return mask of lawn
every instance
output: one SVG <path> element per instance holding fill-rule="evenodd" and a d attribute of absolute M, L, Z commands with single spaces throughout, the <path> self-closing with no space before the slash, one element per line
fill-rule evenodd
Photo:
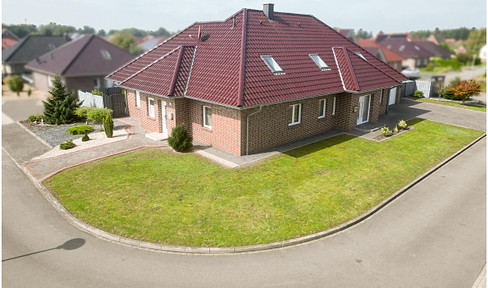
<path fill-rule="evenodd" d="M 225 169 L 194 154 L 176 154 L 166 149 L 145 149 L 108 158 L 66 170 L 43 182 L 70 212 L 87 223 L 109 232 L 134 239 L 170 245 L 226 247 L 266 243 L 289 239 L 328 229 L 359 216 L 482 134 L 482 132 L 423 120 L 413 120 L 415 129 L 383 142 L 377 142 L 347 135 L 341 135 L 276 156 L 251 166 L 234 169 Z"/>
<path fill-rule="evenodd" d="M 414 99 L 421 102 L 423 102 L 437 104 L 455 107 L 472 110 L 486 112 L 486 107 L 476 106 L 471 104 L 467 104 L 463 105 L 461 103 L 455 102 L 446 101 L 431 99 L 433 98 L 423 98 L 419 99 Z"/>

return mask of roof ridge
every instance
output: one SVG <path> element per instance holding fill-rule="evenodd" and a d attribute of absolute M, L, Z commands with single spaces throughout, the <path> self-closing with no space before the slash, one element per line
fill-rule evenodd
<path fill-rule="evenodd" d="M 13 50 L 11 54 L 6 57 L 2 62 L 5 62 L 9 60 L 13 55 L 17 53 L 18 49 L 20 49 L 27 41 L 27 40 L 33 36 L 35 35 L 29 35 L 20 40 L 16 44 L 18 43 L 19 45 L 14 49 Z M 11 46 L 12 48 L 15 44 L 12 46 Z M 4 52 L 3 50 L 2 53 Z"/>
<path fill-rule="evenodd" d="M 242 107 L 243 99 L 244 101 L 245 69 L 246 60 L 247 32 L 247 10 L 243 9 L 242 29 L 241 42 L 240 61 L 239 74 L 239 84 L 237 104 L 238 107 Z"/>
<path fill-rule="evenodd" d="M 82 52 L 87 46 L 96 36 L 94 35 L 89 35 L 88 37 L 90 38 L 79 50 L 76 54 L 68 64 L 63 70 L 60 74 L 61 75 L 65 74 L 65 73 L 72 65 L 78 58 Z M 87 36 L 74 40 L 77 41 L 77 40 L 79 41 L 85 38 Z M 53 53 L 54 50 L 49 53 Z M 70 43 L 74 43 L 72 42 L 67 42 Z"/>
<path fill-rule="evenodd" d="M 339 64 L 339 62 L 338 62 L 335 50 L 336 47 L 333 47 L 331 48 L 333 53 L 336 66 L 338 70 L 341 81 L 342 82 L 343 90 L 346 91 L 346 89 L 344 81 L 341 70 Z"/>
<path fill-rule="evenodd" d="M 180 45 L 181 48 L 178 55 L 177 61 L 175 65 L 174 72 L 171 82 L 171 85 L 168 92 L 168 96 L 173 94 L 175 89 L 176 82 L 180 68 L 181 63 L 183 56 L 185 52 L 185 47 L 184 45 Z"/>
<path fill-rule="evenodd" d="M 177 47 L 155 60 L 154 61 L 138 71 L 124 80 L 119 83 L 121 84 L 127 82 L 127 81 L 141 73 L 158 62 L 162 60 L 173 53 L 177 50 L 182 48 L 182 46 L 177 46 Z"/>
<path fill-rule="evenodd" d="M 355 81 L 358 92 L 359 90 L 360 92 L 361 88 L 358 81 L 354 67 L 352 64 L 349 53 L 350 50 L 346 47 L 343 47 L 341 48 L 345 50 L 345 53 L 347 57 L 347 63 L 351 71 Z"/>

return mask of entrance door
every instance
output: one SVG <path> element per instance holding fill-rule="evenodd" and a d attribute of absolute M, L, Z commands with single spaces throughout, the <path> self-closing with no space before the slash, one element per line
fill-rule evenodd
<path fill-rule="evenodd" d="M 395 87 L 391 89 L 390 88 L 389 101 L 388 105 L 392 105 L 395 104 L 396 100 L 397 91 L 397 87 Z"/>
<path fill-rule="evenodd" d="M 370 101 L 371 97 L 370 95 L 366 95 L 364 96 L 360 96 L 359 101 L 359 117 L 358 115 L 357 125 L 359 125 L 365 123 L 369 121 L 370 105 Z"/>
<path fill-rule="evenodd" d="M 166 107 L 166 102 L 162 100 L 161 101 L 161 117 L 162 129 L 162 133 L 166 138 L 168 134 L 167 129 L 167 119 L 166 114 L 167 116 Z"/>

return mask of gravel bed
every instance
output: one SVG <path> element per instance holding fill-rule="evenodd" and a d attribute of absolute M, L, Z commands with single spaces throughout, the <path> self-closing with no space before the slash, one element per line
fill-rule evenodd
<path fill-rule="evenodd" d="M 54 147 L 69 140 L 77 139 L 82 137 L 84 135 L 72 135 L 68 132 L 65 131 L 71 127 L 78 125 L 85 125 L 85 122 L 69 124 L 57 125 L 40 125 L 24 120 L 19 122 L 23 123 L 22 124 L 46 142 Z M 93 127 L 94 132 L 100 131 L 100 124 L 87 124 Z"/>

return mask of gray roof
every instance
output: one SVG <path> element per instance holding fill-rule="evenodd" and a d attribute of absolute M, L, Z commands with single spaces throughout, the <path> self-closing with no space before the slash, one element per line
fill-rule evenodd
<path fill-rule="evenodd" d="M 48 74 L 59 74 L 65 76 L 105 76 L 116 69 L 134 59 L 135 56 L 113 44 L 95 35 L 85 35 L 62 46 L 28 63 L 25 67 L 30 70 L 36 71 Z"/>
<path fill-rule="evenodd" d="M 49 52 L 59 47 L 68 42 L 69 42 L 69 38 L 62 36 L 53 36 L 33 35 L 29 35 L 22 39 L 18 42 L 10 47 L 2 51 L 2 63 L 13 64 L 24 64 L 35 59 L 40 56 Z"/>

